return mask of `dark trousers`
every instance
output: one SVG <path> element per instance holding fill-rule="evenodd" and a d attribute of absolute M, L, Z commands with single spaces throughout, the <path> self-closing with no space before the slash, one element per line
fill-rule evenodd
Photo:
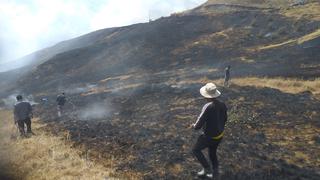
<path fill-rule="evenodd" d="M 23 120 L 19 120 L 17 121 L 20 134 L 23 135 L 25 134 L 25 123 L 27 128 L 27 133 L 31 133 L 32 132 L 31 129 L 31 119 L 29 118 L 27 118 Z"/>
<path fill-rule="evenodd" d="M 203 167 L 203 168 L 208 169 L 210 169 L 210 166 L 208 162 L 202 152 L 205 148 L 208 148 L 208 152 L 212 167 L 213 170 L 219 169 L 218 168 L 219 165 L 217 155 L 217 150 L 218 146 L 221 141 L 222 140 L 215 140 L 211 138 L 204 135 L 200 135 L 196 143 L 193 148 L 193 153 Z"/>
<path fill-rule="evenodd" d="M 224 82 L 224 86 L 229 86 L 229 78 L 225 78 Z"/>

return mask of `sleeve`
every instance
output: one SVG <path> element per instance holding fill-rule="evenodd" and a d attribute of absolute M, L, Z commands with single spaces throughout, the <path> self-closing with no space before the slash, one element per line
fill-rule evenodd
<path fill-rule="evenodd" d="M 33 110 L 31 104 L 29 102 L 28 106 L 29 114 L 31 117 L 32 119 L 33 115 L 33 111 L 32 113 Z"/>
<path fill-rule="evenodd" d="M 209 103 L 207 104 L 203 107 L 202 111 L 197 120 L 195 124 L 194 125 L 194 129 L 197 130 L 201 129 L 205 123 L 207 119 L 208 114 L 207 110 L 209 105 L 210 105 Z"/>
<path fill-rule="evenodd" d="M 227 113 L 228 109 L 225 104 L 224 106 L 224 113 L 223 111 L 224 119 L 225 124 L 226 123 L 228 118 L 228 117 Z"/>
<path fill-rule="evenodd" d="M 16 122 L 18 120 L 17 109 L 15 105 L 14 108 L 14 112 L 13 110 L 14 118 L 14 122 Z"/>

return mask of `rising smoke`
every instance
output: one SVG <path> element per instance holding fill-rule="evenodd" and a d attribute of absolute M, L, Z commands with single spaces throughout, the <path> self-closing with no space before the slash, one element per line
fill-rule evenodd
<path fill-rule="evenodd" d="M 17 103 L 16 98 L 16 96 L 19 94 L 13 94 L 11 95 L 6 98 L 1 99 L 0 106 L 2 106 L 6 108 L 13 108 L 16 103 Z M 34 97 L 31 95 L 27 95 L 29 96 L 23 96 L 23 101 L 29 102 L 31 105 L 35 105 L 40 104 L 34 101 Z"/>
<path fill-rule="evenodd" d="M 112 107 L 107 103 L 94 103 L 96 104 L 92 104 L 85 106 L 87 107 L 81 108 L 81 109 L 77 111 L 77 118 L 80 120 L 90 120 L 101 119 L 109 117 L 112 113 Z"/>
<path fill-rule="evenodd" d="M 87 93 L 85 92 L 91 91 L 89 90 L 99 87 L 95 84 L 88 84 L 80 86 L 68 87 L 69 88 L 59 87 L 58 90 L 60 92 L 64 92 L 71 95 L 76 94 Z"/>

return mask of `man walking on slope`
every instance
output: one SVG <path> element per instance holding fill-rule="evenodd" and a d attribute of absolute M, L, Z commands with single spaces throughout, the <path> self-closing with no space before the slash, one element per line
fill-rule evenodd
<path fill-rule="evenodd" d="M 62 94 L 58 95 L 56 100 L 57 104 L 58 117 L 61 117 L 63 109 L 64 104 L 65 106 L 66 100 L 65 93 L 60 93 Z"/>
<path fill-rule="evenodd" d="M 217 156 L 217 148 L 223 137 L 225 124 L 227 120 L 227 108 L 225 104 L 216 99 L 216 98 L 220 96 L 221 94 L 217 89 L 216 85 L 212 83 L 208 83 L 200 89 L 200 94 L 209 102 L 202 107 L 202 111 L 193 127 L 196 131 L 202 128 L 204 133 L 200 135 L 196 143 L 193 148 L 193 153 L 203 167 L 202 171 L 198 172 L 198 176 L 212 178 L 219 178 L 219 171 L 218 165 L 219 167 Z M 211 170 L 209 164 L 202 152 L 202 151 L 208 147 L 208 152 L 211 163 L 212 168 Z"/>
<path fill-rule="evenodd" d="M 33 134 L 31 128 L 31 118 L 33 117 L 32 108 L 31 104 L 28 102 L 23 102 L 23 97 L 20 95 L 19 94 L 16 98 L 18 102 L 15 104 L 14 109 L 14 118 L 15 124 L 18 124 L 18 128 L 20 133 L 21 138 L 26 136 L 25 132 L 25 128 L 24 124 L 26 124 L 27 128 L 27 134 Z"/>
<path fill-rule="evenodd" d="M 230 74 L 230 70 L 231 66 L 229 65 L 225 68 L 225 72 L 224 85 L 225 87 L 229 87 Z"/>

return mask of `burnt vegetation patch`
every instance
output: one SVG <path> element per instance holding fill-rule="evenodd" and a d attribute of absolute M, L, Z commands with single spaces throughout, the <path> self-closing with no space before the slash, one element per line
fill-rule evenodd
<path fill-rule="evenodd" d="M 99 99 L 109 99 L 114 112 L 107 118 L 84 121 L 78 121 L 69 115 L 59 120 L 54 118 L 54 114 L 47 116 L 46 109 L 41 110 L 42 119 L 46 121 L 50 130 L 60 133 L 65 130 L 69 131 L 71 140 L 75 142 L 75 146 L 84 146 L 87 151 L 94 151 L 91 157 L 103 162 L 103 158 L 116 158 L 118 171 L 137 171 L 143 173 L 145 178 L 167 178 L 184 179 L 192 177 L 198 168 L 191 154 L 191 148 L 196 138 L 197 134 L 187 127 L 194 122 L 201 106 L 204 102 L 199 97 L 197 91 L 201 84 L 194 84 L 179 92 L 164 86 L 159 89 L 147 87 L 138 92 L 134 92 L 131 96 L 118 96 L 112 93 L 89 96 L 75 103 L 93 103 Z M 310 93 L 288 94 L 275 89 L 231 86 L 232 88 L 222 90 L 223 94 L 222 99 L 226 101 L 229 108 L 229 118 L 226 135 L 219 150 L 220 163 L 224 172 L 222 176 L 227 179 L 292 179 L 302 177 L 309 179 L 317 179 L 319 147 L 314 139 L 319 129 L 319 114 L 313 112 L 319 112 L 319 102 L 313 98 Z M 285 134 L 293 127 L 293 137 L 295 144 L 288 145 L 282 144 L 291 140 L 283 139 Z M 311 136 L 301 136 L 302 131 Z M 305 156 L 296 156 L 300 153 L 305 153 Z M 166 89 L 172 93 L 165 93 Z"/>
<path fill-rule="evenodd" d="M 199 94 L 199 89 L 204 83 L 222 78 L 226 66 L 231 64 L 231 79 L 251 76 L 258 77 L 291 77 L 311 80 L 319 77 L 319 30 L 320 26 L 318 10 L 319 2 L 313 1 L 304 5 L 291 7 L 288 3 L 293 1 L 271 1 L 266 4 L 256 0 L 242 1 L 230 0 L 228 4 L 217 4 L 219 1 L 212 0 L 193 10 L 158 19 L 154 21 L 124 27 L 101 30 L 64 42 L 36 53 L 37 62 L 43 62 L 36 66 L 31 66 L 20 75 L 11 76 L 13 72 L 0 74 L 1 96 L 6 97 L 10 92 L 22 91 L 27 94 L 33 94 L 35 101 L 42 103 L 35 108 L 37 114 L 46 125 L 43 129 L 55 133 L 65 135 L 65 139 L 72 142 L 74 146 L 82 150 L 84 157 L 93 159 L 103 164 L 114 158 L 118 174 L 137 172 L 146 179 L 192 179 L 199 168 L 191 154 L 191 149 L 198 134 L 187 127 L 196 120 L 204 101 Z M 232 85 L 228 88 L 219 87 L 223 94 L 221 98 L 225 101 L 229 109 L 229 118 L 223 143 L 218 149 L 222 171 L 222 179 L 273 179 L 277 180 L 296 179 L 319 179 L 320 163 L 319 159 L 320 107 L 319 100 L 300 83 L 299 88 L 307 90 L 294 93 L 290 93 L 267 87 L 261 87 Z M 57 118 L 55 102 L 56 95 L 64 90 L 69 98 L 62 118 Z M 43 97 L 49 98 L 49 102 L 40 102 Z M 13 78 L 5 81 L 7 75 Z M 245 6 L 249 1 L 253 5 Z M 312 84 L 315 90 L 319 86 Z"/>

